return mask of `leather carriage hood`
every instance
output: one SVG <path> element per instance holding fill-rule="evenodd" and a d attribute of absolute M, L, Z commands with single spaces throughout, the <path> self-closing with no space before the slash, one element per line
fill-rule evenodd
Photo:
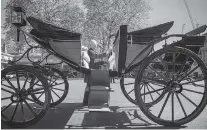
<path fill-rule="evenodd" d="M 150 36 L 160 36 L 164 34 L 168 31 L 169 31 L 169 29 L 173 26 L 174 22 L 175 21 L 170 21 L 172 22 L 166 22 L 168 23 L 161 24 L 154 26 L 146 28 L 140 30 L 132 31 L 134 32 L 129 32 L 128 35 L 134 35 L 138 36 L 142 37 L 141 36 L 145 37 Z"/>
<path fill-rule="evenodd" d="M 26 18 L 27 20 L 31 25 L 34 28 L 30 33 L 39 37 L 49 37 L 55 39 L 80 39 L 81 34 L 79 33 L 74 32 L 70 30 L 65 29 L 51 24 L 45 22 L 36 18 L 30 16 Z"/>

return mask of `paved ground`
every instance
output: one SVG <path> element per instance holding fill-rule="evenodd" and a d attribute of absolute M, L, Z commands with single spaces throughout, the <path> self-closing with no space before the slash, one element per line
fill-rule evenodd
<path fill-rule="evenodd" d="M 160 126 L 155 123 L 151 121 L 141 112 L 139 108 L 128 101 L 124 96 L 121 91 L 118 79 L 114 84 L 110 86 L 116 91 L 111 93 L 110 107 L 113 112 L 109 113 L 103 113 L 97 112 L 89 113 L 83 109 L 80 109 L 81 107 L 85 85 L 82 80 L 70 80 L 69 83 L 70 87 L 69 92 L 66 98 L 57 108 L 53 108 L 49 110 L 43 119 L 35 125 L 28 128 L 35 129 L 50 129 L 85 128 L 125 128 L 123 129 L 132 128 L 149 128 L 155 129 L 153 128 L 161 129 L 163 128 L 168 129 L 166 128 L 174 129 L 171 127 L 166 127 Z M 184 126 L 173 128 L 176 129 L 180 128 L 195 129 L 207 129 L 207 108 L 205 108 L 203 112 L 194 120 Z M 1 128 L 8 128 L 3 123 Z"/>

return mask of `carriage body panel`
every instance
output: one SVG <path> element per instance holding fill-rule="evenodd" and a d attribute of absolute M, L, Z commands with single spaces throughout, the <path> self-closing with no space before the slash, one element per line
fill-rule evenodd
<path fill-rule="evenodd" d="M 79 64 L 81 64 L 81 41 L 79 40 L 51 40 L 50 39 L 49 44 L 53 50 L 62 56 L 75 62 Z"/>
<path fill-rule="evenodd" d="M 156 39 L 161 37 L 161 35 L 165 34 L 172 26 L 174 22 L 172 21 L 166 23 L 151 27 L 140 30 L 135 31 L 131 32 L 127 32 L 127 25 L 124 25 L 120 26 L 120 28 L 116 36 L 114 43 L 114 47 L 116 67 L 119 74 L 123 72 L 125 68 L 129 68 L 133 65 L 140 62 L 152 51 L 153 47 L 154 46 L 149 46 L 149 42 Z"/>

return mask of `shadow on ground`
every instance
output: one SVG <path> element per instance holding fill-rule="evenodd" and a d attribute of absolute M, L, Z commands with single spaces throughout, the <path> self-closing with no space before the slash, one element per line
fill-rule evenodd
<path fill-rule="evenodd" d="M 58 109 L 52 109 L 48 110 L 47 114 L 36 124 L 30 127 L 25 128 L 28 129 L 56 129 L 79 128 L 77 129 L 84 128 L 100 128 L 111 129 L 115 128 L 126 129 L 146 129 L 174 129 L 183 128 L 186 126 L 178 127 L 169 127 L 159 126 L 155 124 L 152 124 L 140 116 L 138 112 L 135 109 L 133 112 L 119 111 L 120 107 L 116 106 L 114 106 L 110 107 L 113 112 L 93 112 L 87 113 L 89 112 L 78 111 L 82 104 L 78 103 L 62 103 L 56 108 Z M 2 129 L 11 129 L 11 128 L 2 123 L 1 126 Z M 139 123 L 132 123 L 134 119 L 138 120 Z M 129 118 L 128 114 L 132 115 L 133 118 Z"/>

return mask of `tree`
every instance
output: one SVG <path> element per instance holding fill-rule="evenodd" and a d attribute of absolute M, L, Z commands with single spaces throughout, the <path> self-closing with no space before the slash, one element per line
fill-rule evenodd
<path fill-rule="evenodd" d="M 144 0 L 84 0 L 83 3 L 84 4 L 87 11 L 86 18 L 84 25 L 83 37 L 85 38 L 85 42 L 89 42 L 91 38 L 94 38 L 100 42 L 103 46 L 103 51 L 109 48 L 112 43 L 120 25 L 124 25 L 125 24 L 129 26 L 129 30 L 135 30 L 140 28 L 142 23 L 147 17 L 147 13 L 150 8 L 145 2 Z"/>
<path fill-rule="evenodd" d="M 109 48 L 112 44 L 115 36 L 117 32 L 120 25 L 127 24 L 130 30 L 136 30 L 142 27 L 142 25 L 147 17 L 147 13 L 150 8 L 144 0 L 10 0 L 6 6 L 6 17 L 5 22 L 2 28 L 5 32 L 6 37 L 6 41 L 11 41 L 9 45 L 7 45 L 11 48 L 7 50 L 22 51 L 26 50 L 25 45 L 24 38 L 22 35 L 20 39 L 22 41 L 17 44 L 16 40 L 16 29 L 11 26 L 10 6 L 14 5 L 23 7 L 26 11 L 27 16 L 32 16 L 40 19 L 46 22 L 68 29 L 82 34 L 82 43 L 87 46 L 90 46 L 90 40 L 95 39 L 103 45 L 102 52 Z M 28 31 L 32 28 L 26 27 L 25 29 Z M 29 42 L 32 43 L 32 40 L 28 38 Z"/>
<path fill-rule="evenodd" d="M 20 36 L 20 42 L 16 42 L 16 29 L 12 26 L 11 21 L 11 6 L 20 6 L 24 8 L 27 16 L 32 16 L 40 19 L 48 23 L 49 23 L 74 31 L 81 32 L 81 27 L 82 23 L 84 20 L 84 14 L 83 10 L 81 10 L 79 6 L 80 0 L 79 1 L 73 0 L 25 0 L 10 0 L 7 4 L 5 9 L 6 19 L 5 17 L 5 22 L 2 27 L 4 31 L 6 36 L 5 40 L 9 42 L 8 46 L 11 53 L 12 52 L 19 52 L 23 51 L 23 52 L 28 48 L 25 48 L 25 43 L 23 35 Z M 31 30 L 31 27 L 26 26 L 24 29 L 28 31 Z M 30 44 L 35 44 L 32 40 L 28 38 Z"/>

